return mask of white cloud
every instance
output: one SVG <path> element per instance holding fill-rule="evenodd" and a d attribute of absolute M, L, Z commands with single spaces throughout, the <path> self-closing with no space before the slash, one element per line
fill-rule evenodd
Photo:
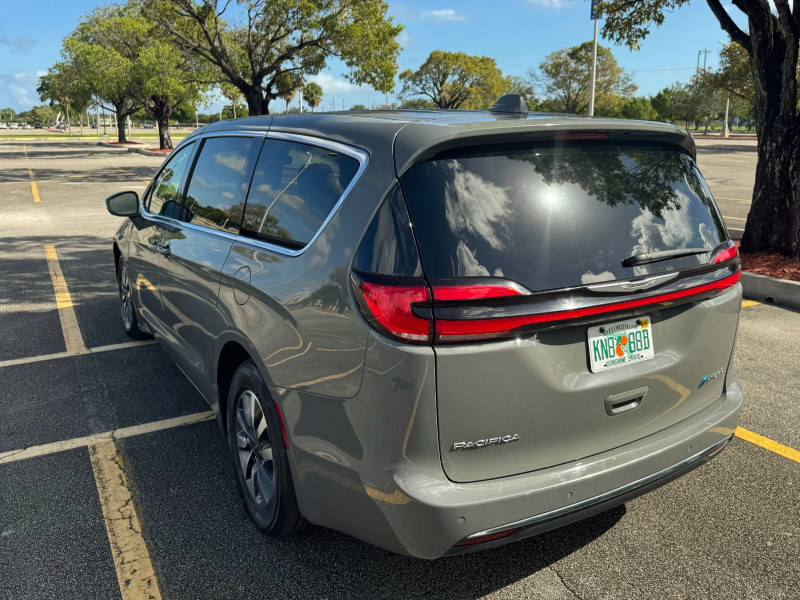
<path fill-rule="evenodd" d="M 506 188 L 502 188 L 466 169 L 456 160 L 449 168 L 452 172 L 452 178 L 445 187 L 446 219 L 452 232 L 458 234 L 463 231 L 479 236 L 495 249 L 504 249 L 504 244 L 501 238 L 505 229 L 504 225 L 510 214 L 509 200 Z"/>
<path fill-rule="evenodd" d="M 423 19 L 428 19 L 436 21 L 465 21 L 466 18 L 453 9 L 441 9 L 439 10 L 424 11 L 419 15 Z"/>
<path fill-rule="evenodd" d="M 4 45 L 10 47 L 13 52 L 24 52 L 36 44 L 35 40 L 29 36 L 26 35 L 13 38 L 7 35 L 0 35 L 0 45 Z"/>
<path fill-rule="evenodd" d="M 560 9 L 567 5 L 567 0 L 527 0 L 528 3 L 552 9 Z"/>
<path fill-rule="evenodd" d="M 46 70 L 38 70 L 34 72 L 20 72 L 0 74 L 0 106 L 6 106 L 11 104 L 11 107 L 18 111 L 28 110 L 36 104 L 41 104 L 36 89 L 39 79 L 42 75 L 46 74 Z"/>
<path fill-rule="evenodd" d="M 342 78 L 337 77 L 327 73 L 320 73 L 309 79 L 319 85 L 322 89 L 324 95 L 364 94 L 371 89 L 367 86 L 358 86 Z"/>

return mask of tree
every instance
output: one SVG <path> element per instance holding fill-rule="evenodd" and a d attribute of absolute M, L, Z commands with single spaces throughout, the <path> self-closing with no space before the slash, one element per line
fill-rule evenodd
<path fill-rule="evenodd" d="M 40 77 L 37 91 L 42 101 L 49 101 L 51 105 L 59 103 L 65 107 L 67 126 L 70 127 L 69 108 L 74 107 L 80 115 L 87 109 L 91 101 L 91 90 L 87 83 L 69 63 L 57 62 L 46 74 Z"/>
<path fill-rule="evenodd" d="M 140 17 L 133 8 L 110 4 L 97 8 L 86 16 L 63 42 L 62 54 L 65 60 L 86 83 L 94 96 L 102 102 L 110 104 L 117 120 L 118 142 L 126 142 L 125 125 L 127 118 L 143 106 L 141 93 L 147 78 L 138 61 L 140 52 L 148 42 L 149 23 Z"/>
<path fill-rule="evenodd" d="M 577 114 L 587 113 L 590 99 L 592 52 L 592 42 L 585 42 L 581 45 L 556 51 L 546 56 L 538 69 L 529 69 L 528 74 L 534 86 L 542 95 L 551 100 L 556 111 Z M 616 99 L 631 97 L 637 88 L 623 68 L 619 66 L 609 48 L 597 45 L 597 58 L 595 100 L 597 105 L 617 105 Z"/>
<path fill-rule="evenodd" d="M 351 69 L 346 78 L 357 84 L 368 84 L 380 91 L 390 91 L 393 87 L 400 47 L 395 39 L 402 29 L 386 16 L 387 6 L 383 0 L 241 0 L 235 5 L 243 24 L 237 27 L 222 18 L 232 2 L 227 0 L 144 0 L 147 14 L 183 48 L 195 53 L 216 66 L 220 72 L 220 77 L 240 90 L 245 98 L 251 115 L 269 114 L 269 103 L 286 91 L 279 86 L 279 79 L 284 73 L 299 79 L 319 73 L 326 65 L 328 58 L 337 57 Z"/>
<path fill-rule="evenodd" d="M 310 82 L 303 87 L 303 98 L 312 111 L 322 102 L 323 90 L 316 82 Z"/>
<path fill-rule="evenodd" d="M 492 58 L 435 50 L 416 71 L 407 70 L 399 75 L 403 85 L 400 96 L 422 96 L 428 98 L 437 106 L 444 109 L 471 108 L 484 108 L 489 106 L 510 87 L 511 83 L 502 73 Z"/>
<path fill-rule="evenodd" d="M 672 102 L 673 92 L 673 88 L 667 87 L 658 92 L 656 95 L 650 98 L 651 105 L 657 113 L 658 117 L 658 120 L 665 122 L 672 122 L 676 120 Z"/>
<path fill-rule="evenodd" d="M 349 110 L 366 110 L 366 106 L 362 104 L 355 104 L 351 106 Z"/>
<path fill-rule="evenodd" d="M 653 107 L 649 99 L 644 97 L 635 97 L 627 100 L 623 105 L 621 109 L 621 116 L 626 119 L 647 120 L 654 121 L 658 118 L 658 113 Z"/>
<path fill-rule="evenodd" d="M 741 252 L 772 251 L 794 258 L 800 258 L 800 115 L 798 111 L 798 52 L 800 48 L 800 3 L 795 2 L 791 8 L 788 0 L 734 0 L 734 6 L 748 18 L 748 33 L 739 28 L 719 0 L 705 0 L 723 29 L 748 55 L 754 83 L 754 110 L 758 139 L 758 157 L 752 203 L 741 245 Z M 607 0 L 599 5 L 606 18 L 602 35 L 618 43 L 624 43 L 637 49 L 652 25 L 661 26 L 666 14 L 690 0 Z"/>

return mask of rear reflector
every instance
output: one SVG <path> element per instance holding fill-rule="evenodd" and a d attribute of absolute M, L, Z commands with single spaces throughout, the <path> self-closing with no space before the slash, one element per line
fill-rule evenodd
<path fill-rule="evenodd" d="M 432 321 L 418 317 L 412 313 L 412 303 L 430 301 L 429 287 L 425 283 L 418 286 L 398 286 L 361 281 L 360 288 L 364 299 L 371 315 L 385 330 L 394 336 L 408 341 L 430 341 L 432 332 Z"/>
<path fill-rule="evenodd" d="M 507 537 L 518 531 L 518 527 L 489 534 L 472 537 L 468 537 L 455 544 L 455 546 L 460 547 L 469 546 L 489 542 Z"/>
<path fill-rule="evenodd" d="M 661 303 L 708 292 L 722 290 L 734 285 L 740 280 L 741 270 L 731 275 L 711 283 L 673 292 L 637 299 L 578 309 L 513 317 L 473 320 L 449 320 L 437 319 L 435 341 L 443 342 L 466 341 L 495 338 L 504 336 L 516 329 L 524 326 L 551 322 L 571 320 Z"/>

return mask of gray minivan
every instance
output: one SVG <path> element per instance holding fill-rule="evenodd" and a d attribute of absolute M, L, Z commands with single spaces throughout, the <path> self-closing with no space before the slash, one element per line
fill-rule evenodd
<path fill-rule="evenodd" d="M 552 529 L 613 507 L 686 473 L 719 453 L 732 438 L 743 397 L 731 365 L 741 300 L 739 256 L 696 164 L 693 140 L 682 129 L 662 124 L 526 112 L 510 97 L 488 111 L 384 111 L 254 117 L 212 124 L 189 135 L 166 161 L 142 197 L 126 191 L 106 199 L 111 214 L 128 217 L 112 240 L 125 329 L 132 336 L 153 335 L 213 408 L 229 446 L 247 512 L 260 530 L 281 538 L 311 523 L 333 528 L 392 551 L 430 559 L 499 545 Z"/>

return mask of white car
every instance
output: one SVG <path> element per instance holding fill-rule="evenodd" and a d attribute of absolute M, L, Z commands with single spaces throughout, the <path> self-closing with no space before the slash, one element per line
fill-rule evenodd
<path fill-rule="evenodd" d="M 24 123 L 22 127 L 23 130 L 27 130 L 31 129 L 31 125 L 28 123 Z"/>
<path fill-rule="evenodd" d="M 18 123 L 14 123 L 16 122 L 12 123 L 9 123 L 9 129 L 17 129 L 18 127 Z"/>
<path fill-rule="evenodd" d="M 8 129 L 8 125 L 5 123 L 0 122 L 0 129 Z"/>

